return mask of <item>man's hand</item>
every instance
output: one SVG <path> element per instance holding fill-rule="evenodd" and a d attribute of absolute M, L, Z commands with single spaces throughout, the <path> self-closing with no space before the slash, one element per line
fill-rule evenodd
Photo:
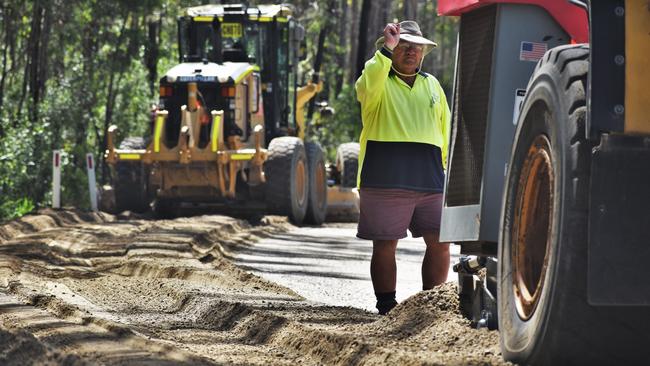
<path fill-rule="evenodd" d="M 399 42 L 400 36 L 399 37 L 400 31 L 400 25 L 397 23 L 390 23 L 385 26 L 383 33 L 385 41 L 384 44 L 388 49 L 392 51 L 396 47 Z"/>

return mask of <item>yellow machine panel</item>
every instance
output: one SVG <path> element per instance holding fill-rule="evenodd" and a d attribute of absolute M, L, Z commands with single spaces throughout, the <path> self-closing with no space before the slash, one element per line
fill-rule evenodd
<path fill-rule="evenodd" d="M 626 55 L 625 118 L 625 132 L 650 134 L 650 90 L 648 86 L 650 82 L 650 2 L 646 0 L 626 0 L 626 45 L 625 49 Z"/>

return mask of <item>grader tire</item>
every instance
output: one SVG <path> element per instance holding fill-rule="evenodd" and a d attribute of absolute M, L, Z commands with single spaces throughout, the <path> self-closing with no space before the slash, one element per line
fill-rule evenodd
<path fill-rule="evenodd" d="M 338 146 L 336 157 L 336 166 L 339 173 L 342 187 L 357 187 L 358 158 L 359 156 L 359 143 L 353 142 L 349 143 L 345 143 Z"/>
<path fill-rule="evenodd" d="M 157 198 L 153 203 L 153 211 L 155 219 L 172 219 L 176 217 L 179 204 L 175 200 Z"/>
<path fill-rule="evenodd" d="M 150 208 L 149 204 L 148 185 L 148 170 L 141 162 L 120 161 L 115 165 L 114 176 L 115 204 L 116 214 L 126 210 L 139 213 L 147 212 Z M 118 149 L 144 149 L 146 146 L 144 139 L 140 137 L 130 137 L 123 140 Z"/>
<path fill-rule="evenodd" d="M 265 176 L 267 181 L 266 186 L 266 200 L 268 209 L 270 213 L 285 215 L 296 225 L 302 224 L 306 214 L 308 203 L 308 188 L 307 159 L 304 145 L 300 138 L 286 136 L 273 139 L 268 148 L 268 158 L 264 165 Z"/>
<path fill-rule="evenodd" d="M 325 164 L 324 152 L 320 144 L 316 142 L 306 142 L 305 145 L 308 167 L 308 201 L 307 210 L 304 222 L 313 225 L 321 225 L 325 220 L 327 212 L 327 174 Z"/>
<path fill-rule="evenodd" d="M 588 212 L 592 143 L 585 138 L 587 76 L 589 68 L 589 47 L 585 45 L 568 45 L 551 49 L 539 63 L 530 80 L 518 123 L 506 181 L 500 233 L 498 287 L 499 326 L 502 351 L 505 359 L 520 364 L 551 365 L 583 364 L 588 365 L 645 363 L 649 359 L 647 343 L 649 314 L 646 307 L 599 307 L 590 305 L 587 298 L 588 248 Z"/>

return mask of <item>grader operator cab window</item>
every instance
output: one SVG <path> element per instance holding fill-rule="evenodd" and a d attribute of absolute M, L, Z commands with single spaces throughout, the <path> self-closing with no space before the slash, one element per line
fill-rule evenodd
<path fill-rule="evenodd" d="M 247 62 L 254 63 L 259 62 L 260 48 L 259 31 L 257 23 L 241 22 L 220 22 L 215 18 L 210 17 L 205 19 L 201 17 L 192 18 L 188 17 L 180 17 L 178 23 L 180 58 L 180 62 L 214 62 L 219 63 L 227 61 L 234 62 Z"/>
<path fill-rule="evenodd" d="M 238 23 L 225 22 L 220 24 L 221 34 L 221 45 L 223 61 L 258 63 L 259 47 L 260 43 L 258 25 L 254 23 L 246 23 L 244 24 Z"/>

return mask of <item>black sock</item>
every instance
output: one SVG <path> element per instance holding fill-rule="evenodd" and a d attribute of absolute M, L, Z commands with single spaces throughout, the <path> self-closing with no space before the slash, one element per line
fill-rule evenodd
<path fill-rule="evenodd" d="M 377 299 L 376 309 L 377 308 L 380 315 L 385 315 L 397 305 L 396 296 L 396 292 L 395 291 L 391 292 L 380 293 L 376 292 L 375 294 Z"/>
<path fill-rule="evenodd" d="M 395 300 L 396 298 L 396 291 L 391 291 L 393 292 L 385 292 L 383 293 L 375 292 L 376 297 L 378 301 L 382 301 Z"/>

